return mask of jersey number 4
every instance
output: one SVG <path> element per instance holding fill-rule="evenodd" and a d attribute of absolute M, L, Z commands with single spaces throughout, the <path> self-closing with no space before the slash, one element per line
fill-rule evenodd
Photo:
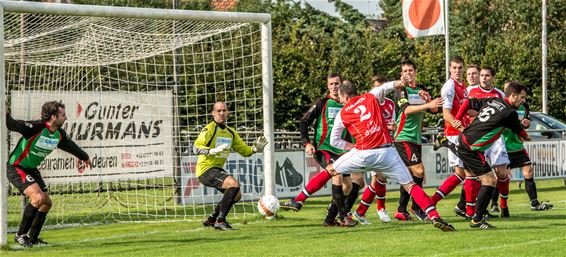
<path fill-rule="evenodd" d="M 371 118 L 371 112 L 366 113 L 367 109 L 365 106 L 361 105 L 359 107 L 358 105 L 354 111 L 355 114 L 360 114 L 360 122 L 367 120 Z"/>

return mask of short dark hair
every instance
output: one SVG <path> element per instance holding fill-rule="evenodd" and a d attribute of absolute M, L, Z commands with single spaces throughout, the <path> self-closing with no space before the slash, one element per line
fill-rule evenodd
<path fill-rule="evenodd" d="M 358 95 L 358 92 L 356 86 L 350 81 L 345 79 L 339 89 L 340 94 L 350 96 L 348 97 L 353 97 Z"/>
<path fill-rule="evenodd" d="M 41 120 L 44 122 L 49 121 L 52 115 L 53 115 L 57 116 L 58 114 L 59 108 L 65 108 L 65 105 L 60 101 L 49 101 L 44 103 L 42 107 Z"/>
<path fill-rule="evenodd" d="M 416 65 L 413 61 L 409 60 L 406 60 L 402 61 L 400 66 L 402 70 L 402 68 L 403 66 L 410 65 L 412 66 L 414 70 L 417 70 L 417 66 Z"/>
<path fill-rule="evenodd" d="M 479 71 L 480 71 L 480 67 L 478 65 L 474 64 L 469 64 L 467 67 L 467 69 L 474 68 L 478 70 Z"/>
<path fill-rule="evenodd" d="M 377 82 L 382 83 L 388 82 L 387 81 L 387 80 L 385 76 L 378 74 L 373 76 L 372 75 L 372 79 L 371 77 L 373 83 Z"/>
<path fill-rule="evenodd" d="M 523 85 L 518 81 L 511 81 L 507 87 L 505 88 L 505 92 L 506 96 L 510 96 L 513 93 L 519 94 L 523 91 L 527 92 L 527 87 Z"/>
<path fill-rule="evenodd" d="M 496 73 L 494 68 L 493 68 L 489 66 L 485 66 L 480 69 L 482 70 L 486 70 L 490 72 L 491 76 L 495 76 Z"/>
<path fill-rule="evenodd" d="M 459 63 L 464 64 L 464 59 L 460 56 L 456 55 L 454 56 L 450 59 L 450 63 Z"/>
<path fill-rule="evenodd" d="M 327 80 L 329 79 L 336 78 L 337 78 L 341 80 L 342 80 L 342 78 L 340 74 L 338 73 L 330 73 L 329 75 L 328 73 Z"/>

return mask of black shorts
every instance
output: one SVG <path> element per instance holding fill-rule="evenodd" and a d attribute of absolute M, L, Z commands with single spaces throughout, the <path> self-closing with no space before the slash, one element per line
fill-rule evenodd
<path fill-rule="evenodd" d="M 334 153 L 329 151 L 323 150 L 318 150 L 314 152 L 313 157 L 322 168 L 324 169 L 330 164 L 334 163 L 340 156 L 340 155 Z M 349 174 L 342 174 L 344 178 L 345 177 L 349 177 L 351 175 Z"/>
<path fill-rule="evenodd" d="M 206 171 L 200 176 L 198 178 L 199 182 L 204 185 L 208 187 L 212 187 L 222 192 L 224 192 L 225 191 L 221 188 L 225 180 L 228 176 L 230 176 L 226 171 L 220 168 L 211 168 Z"/>
<path fill-rule="evenodd" d="M 466 169 L 475 176 L 480 176 L 491 172 L 491 167 L 489 163 L 486 159 L 483 152 L 479 151 L 470 150 L 467 145 L 460 141 L 460 145 L 456 147 L 457 152 L 456 154 L 462 161 Z"/>
<path fill-rule="evenodd" d="M 518 168 L 530 165 L 532 164 L 532 163 L 525 148 L 521 151 L 513 152 L 508 152 L 508 156 L 511 163 L 507 166 L 511 169 Z"/>
<path fill-rule="evenodd" d="M 7 170 L 7 177 L 11 184 L 15 187 L 22 193 L 30 186 L 35 183 L 37 183 L 43 192 L 47 192 L 48 190 L 46 185 L 38 169 L 28 169 L 17 166 L 8 165 Z"/>
<path fill-rule="evenodd" d="M 407 166 L 411 166 L 416 165 L 422 163 L 422 146 L 418 144 L 411 142 L 401 141 L 403 142 L 394 142 L 394 145 L 401 158 L 405 164 Z"/>

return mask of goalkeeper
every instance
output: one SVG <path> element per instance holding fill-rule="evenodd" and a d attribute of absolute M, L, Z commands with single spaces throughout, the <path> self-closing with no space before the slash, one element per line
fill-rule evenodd
<path fill-rule="evenodd" d="M 201 132 L 194 144 L 193 149 L 194 153 L 198 155 L 198 159 L 196 167 L 196 174 L 200 183 L 206 186 L 215 188 L 224 194 L 222 199 L 208 218 L 202 222 L 204 226 L 212 226 L 216 229 L 223 230 L 234 230 L 226 221 L 226 217 L 234 203 L 238 202 L 241 197 L 239 182 L 233 177 L 226 172 L 223 168 L 231 149 L 246 157 L 250 156 L 254 153 L 262 152 L 268 140 L 263 136 L 259 137 L 255 143 L 250 147 L 245 143 L 234 129 L 225 125 L 229 114 L 227 106 L 224 102 L 217 102 L 213 105 L 212 114 L 214 120 L 207 125 Z"/>

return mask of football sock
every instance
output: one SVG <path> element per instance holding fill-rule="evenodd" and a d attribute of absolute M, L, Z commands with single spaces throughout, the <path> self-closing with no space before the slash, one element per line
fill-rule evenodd
<path fill-rule="evenodd" d="M 326 185 L 326 184 L 331 178 L 331 176 L 326 169 L 325 169 L 321 171 L 310 180 L 303 190 L 295 199 L 296 202 L 303 202 L 312 194 L 316 192 Z"/>
<path fill-rule="evenodd" d="M 489 205 L 489 201 L 493 190 L 494 190 L 494 186 L 482 185 L 481 186 L 478 194 L 478 198 L 476 208 L 476 212 L 473 218 L 473 221 L 476 222 L 483 220 L 483 217 L 486 212 L 487 206 Z"/>
<path fill-rule="evenodd" d="M 435 206 L 441 199 L 442 199 L 446 196 L 458 186 L 463 180 L 458 174 L 454 173 L 446 179 L 431 198 L 432 201 Z"/>
<path fill-rule="evenodd" d="M 28 203 L 25 208 L 23 214 L 19 229 L 17 235 L 22 235 L 27 234 L 37 214 L 38 210 L 39 209 L 35 207 L 30 203 Z"/>

